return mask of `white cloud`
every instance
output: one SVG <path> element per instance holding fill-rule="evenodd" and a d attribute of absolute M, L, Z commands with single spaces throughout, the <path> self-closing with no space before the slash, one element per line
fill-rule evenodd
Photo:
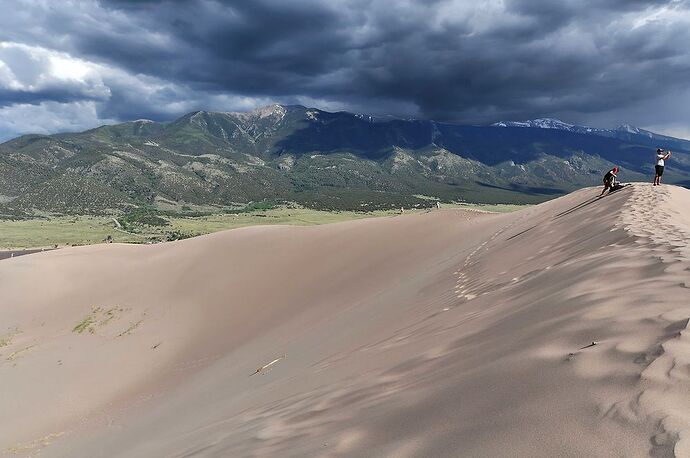
<path fill-rule="evenodd" d="M 665 125 L 659 125 L 645 126 L 644 128 L 647 130 L 672 137 L 690 140 L 690 127 L 684 124 L 667 124 Z"/>
<path fill-rule="evenodd" d="M 16 104 L 12 106 L 0 108 L 0 138 L 10 138 L 17 135 L 30 133 L 49 134 L 57 132 L 77 131 L 107 123 L 111 123 L 115 120 L 100 119 L 98 115 L 95 102 L 91 101 L 68 103 L 44 102 L 36 105 L 30 104 Z"/>
<path fill-rule="evenodd" d="M 212 94 L 202 91 L 197 91 L 153 76 L 129 73 L 122 69 L 72 56 L 67 53 L 42 47 L 10 42 L 0 42 L 0 89 L 6 92 L 4 105 L 0 110 L 0 141 L 25 133 L 50 133 L 88 129 L 99 125 L 141 117 L 168 118 L 195 110 L 244 111 L 272 103 L 272 98 L 224 94 Z"/>
<path fill-rule="evenodd" d="M 109 97 L 109 90 L 103 81 L 102 74 L 112 70 L 100 65 L 77 58 L 65 53 L 41 47 L 12 42 L 0 42 L 0 88 L 20 92 L 25 97 L 35 93 L 36 101 L 40 101 L 42 93 L 50 93 L 53 97 L 56 91 L 70 94 L 72 98 L 90 98 L 103 99 Z"/>

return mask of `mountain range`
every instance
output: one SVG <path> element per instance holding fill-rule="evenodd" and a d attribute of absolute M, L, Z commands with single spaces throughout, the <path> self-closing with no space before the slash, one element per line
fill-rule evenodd
<path fill-rule="evenodd" d="M 0 214 L 19 217 L 39 213 L 80 214 L 103 214 L 125 212 L 138 207 L 177 209 L 197 206 L 227 208 L 263 200 L 292 201 L 311 207 L 334 209 L 367 209 L 396 206 L 428 206 L 431 199 L 491 202 L 535 203 L 583 186 L 599 184 L 602 176 L 614 163 L 622 168 L 622 181 L 650 180 L 653 169 L 653 154 L 656 147 L 670 148 L 675 153 L 664 178 L 670 183 L 690 186 L 690 141 L 664 136 L 630 126 L 607 130 L 573 125 L 550 118 L 523 122 L 498 122 L 487 127 L 326 111 L 300 106 L 273 105 L 245 113 L 196 111 L 168 123 L 141 120 L 103 126 L 83 132 L 48 135 L 24 135 L 0 145 Z"/>

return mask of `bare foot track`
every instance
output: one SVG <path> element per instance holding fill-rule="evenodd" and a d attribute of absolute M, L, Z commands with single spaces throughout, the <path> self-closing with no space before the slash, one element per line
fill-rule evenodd
<path fill-rule="evenodd" d="M 327 457 L 690 456 L 690 190 L 638 183 L 600 199 L 593 187 L 511 214 L 490 214 L 454 209 L 309 227 L 267 226 L 237 229 L 167 244 L 142 246 L 111 244 L 69 248 L 7 259 L 0 263 L 0 456 L 82 457 L 216 457 L 323 456 Z"/>

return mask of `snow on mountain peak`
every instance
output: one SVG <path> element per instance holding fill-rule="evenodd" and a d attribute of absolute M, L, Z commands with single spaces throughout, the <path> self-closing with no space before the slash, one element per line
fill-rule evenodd
<path fill-rule="evenodd" d="M 635 134 L 639 133 L 642 131 L 640 129 L 634 126 L 627 124 L 622 124 L 616 128 L 616 130 Z"/>
<path fill-rule="evenodd" d="M 260 108 L 254 111 L 254 114 L 260 118 L 275 117 L 281 119 L 284 117 L 288 110 L 283 106 L 279 104 L 274 104 L 264 107 Z"/>
<path fill-rule="evenodd" d="M 650 138 L 653 138 L 654 134 L 646 130 L 627 124 L 622 124 L 616 128 L 616 131 L 621 132 L 627 133 L 634 134 L 644 135 Z"/>
<path fill-rule="evenodd" d="M 602 129 L 576 125 L 566 123 L 557 119 L 547 118 L 539 118 L 534 120 L 524 121 L 503 121 L 492 124 L 495 127 L 516 127 L 531 128 L 554 129 L 583 134 L 589 134 L 602 135 L 608 137 L 615 137 L 622 134 L 642 135 L 649 138 L 653 138 L 658 135 L 649 131 L 627 124 L 623 124 L 614 129 Z"/>
<path fill-rule="evenodd" d="M 413 121 L 416 119 L 410 118 L 400 118 L 389 114 L 379 115 L 375 115 L 360 113 L 354 113 L 354 116 L 364 121 L 371 123 L 388 122 L 386 121 L 399 120 Z"/>
<path fill-rule="evenodd" d="M 573 130 L 576 126 L 564 122 L 553 118 L 537 118 L 537 119 L 525 121 L 503 121 L 492 124 L 492 126 L 499 127 L 517 127 L 550 129 L 569 130 Z"/>
<path fill-rule="evenodd" d="M 282 120 L 287 113 L 288 109 L 284 106 L 279 104 L 274 104 L 258 108 L 251 111 L 243 112 L 225 112 L 224 114 L 237 118 L 244 122 L 250 122 L 253 120 L 271 118 L 277 121 Z"/>
<path fill-rule="evenodd" d="M 536 127 L 555 129 L 559 129 L 568 130 L 576 126 L 566 123 L 557 119 L 549 118 L 539 118 L 531 121 L 534 125 Z"/>

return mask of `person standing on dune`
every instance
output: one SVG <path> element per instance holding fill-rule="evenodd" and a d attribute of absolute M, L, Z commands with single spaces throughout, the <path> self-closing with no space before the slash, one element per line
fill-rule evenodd
<path fill-rule="evenodd" d="M 671 151 L 666 152 L 662 149 L 658 148 L 656 153 L 655 176 L 654 180 L 653 185 L 656 186 L 661 184 L 661 178 L 663 174 L 665 163 L 671 156 Z"/>

